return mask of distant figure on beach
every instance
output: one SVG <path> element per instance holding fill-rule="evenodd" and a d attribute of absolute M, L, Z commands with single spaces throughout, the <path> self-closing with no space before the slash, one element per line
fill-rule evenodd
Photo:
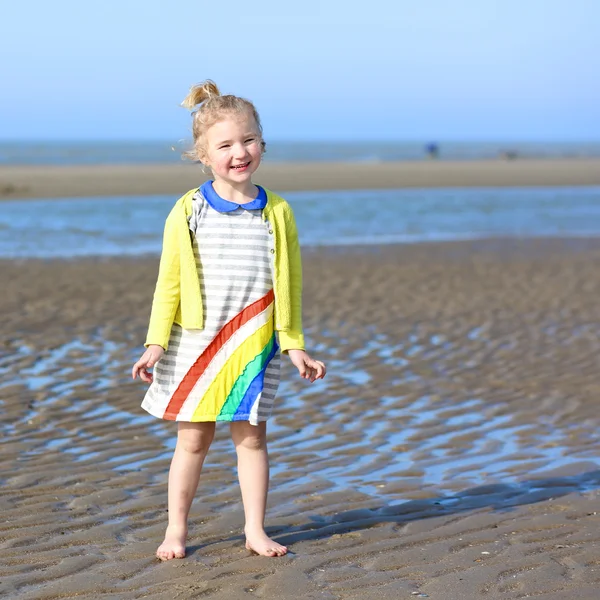
<path fill-rule="evenodd" d="M 287 548 L 267 536 L 264 525 L 269 477 L 266 424 L 271 414 L 280 378 L 280 352 L 287 356 L 303 378 L 311 382 L 326 376 L 326 366 L 306 353 L 301 320 L 301 257 L 293 211 L 286 200 L 253 182 L 252 177 L 260 165 L 265 146 L 259 115 L 251 101 L 232 95 L 221 95 L 215 83 L 209 80 L 193 87 L 181 105 L 192 110 L 194 146 L 186 157 L 201 161 L 212 173 L 213 179 L 186 193 L 176 202 L 166 220 L 161 258 L 144 353 L 132 368 L 132 376 L 150 384 L 141 406 L 154 417 L 178 422 L 177 442 L 170 468 L 168 486 L 168 524 L 165 537 L 156 554 L 161 561 L 185 557 L 188 517 L 205 458 L 214 436 L 216 421 L 227 421 L 237 453 L 238 475 L 244 508 L 246 548 L 262 556 L 274 557 L 286 554 Z"/>
<path fill-rule="evenodd" d="M 425 152 L 427 156 L 431 159 L 437 159 L 439 156 L 439 148 L 438 144 L 432 142 L 425 145 Z"/>
<path fill-rule="evenodd" d="M 518 157 L 518 152 L 515 150 L 504 150 L 500 152 L 500 157 L 505 160 L 516 160 Z"/>

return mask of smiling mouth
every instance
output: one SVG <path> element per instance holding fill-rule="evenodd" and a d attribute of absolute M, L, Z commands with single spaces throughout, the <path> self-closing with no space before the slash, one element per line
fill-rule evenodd
<path fill-rule="evenodd" d="M 246 169 L 250 164 L 250 162 L 249 162 L 238 165 L 232 166 L 231 168 L 235 170 L 241 171 Z"/>

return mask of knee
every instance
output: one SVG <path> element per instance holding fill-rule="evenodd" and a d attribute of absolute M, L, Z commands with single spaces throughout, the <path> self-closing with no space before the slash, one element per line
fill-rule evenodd
<path fill-rule="evenodd" d="M 259 434 L 257 435 L 246 436 L 238 443 L 238 447 L 242 447 L 243 449 L 254 450 L 260 450 L 266 448 L 266 436 Z"/>
<path fill-rule="evenodd" d="M 233 436 L 233 439 L 236 449 L 259 450 L 266 448 L 266 433 L 262 427 L 247 427 L 242 431 L 236 433 L 238 434 Z"/>
<path fill-rule="evenodd" d="M 212 440 L 208 440 L 203 438 L 197 439 L 190 439 L 178 440 L 178 443 L 183 450 L 187 453 L 192 454 L 196 454 L 198 455 L 207 453 L 210 446 Z"/>
<path fill-rule="evenodd" d="M 199 455 L 207 453 L 214 437 L 214 429 L 208 429 L 206 430 L 179 431 L 177 443 L 179 447 L 187 453 Z"/>

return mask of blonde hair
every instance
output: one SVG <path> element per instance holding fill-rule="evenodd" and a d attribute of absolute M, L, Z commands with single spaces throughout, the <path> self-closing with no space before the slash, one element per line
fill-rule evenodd
<path fill-rule="evenodd" d="M 262 151 L 265 151 L 266 145 L 262 137 L 262 127 L 258 113 L 253 103 L 246 99 L 232 95 L 221 95 L 218 87 L 211 79 L 191 87 L 189 93 L 180 105 L 192 111 L 193 148 L 183 153 L 183 157 L 195 161 L 201 161 L 206 149 L 205 144 L 205 135 L 207 130 L 226 115 L 232 115 L 249 114 L 254 118 L 259 132 Z"/>

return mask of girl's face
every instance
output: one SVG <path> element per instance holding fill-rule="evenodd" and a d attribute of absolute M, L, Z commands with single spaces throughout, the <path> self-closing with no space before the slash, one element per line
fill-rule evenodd
<path fill-rule="evenodd" d="M 206 131 L 206 146 L 202 161 L 205 165 L 210 167 L 216 180 L 221 179 L 234 186 L 251 182 L 251 177 L 260 164 L 262 153 L 261 143 L 262 139 L 253 115 L 228 115 L 213 125 Z"/>

